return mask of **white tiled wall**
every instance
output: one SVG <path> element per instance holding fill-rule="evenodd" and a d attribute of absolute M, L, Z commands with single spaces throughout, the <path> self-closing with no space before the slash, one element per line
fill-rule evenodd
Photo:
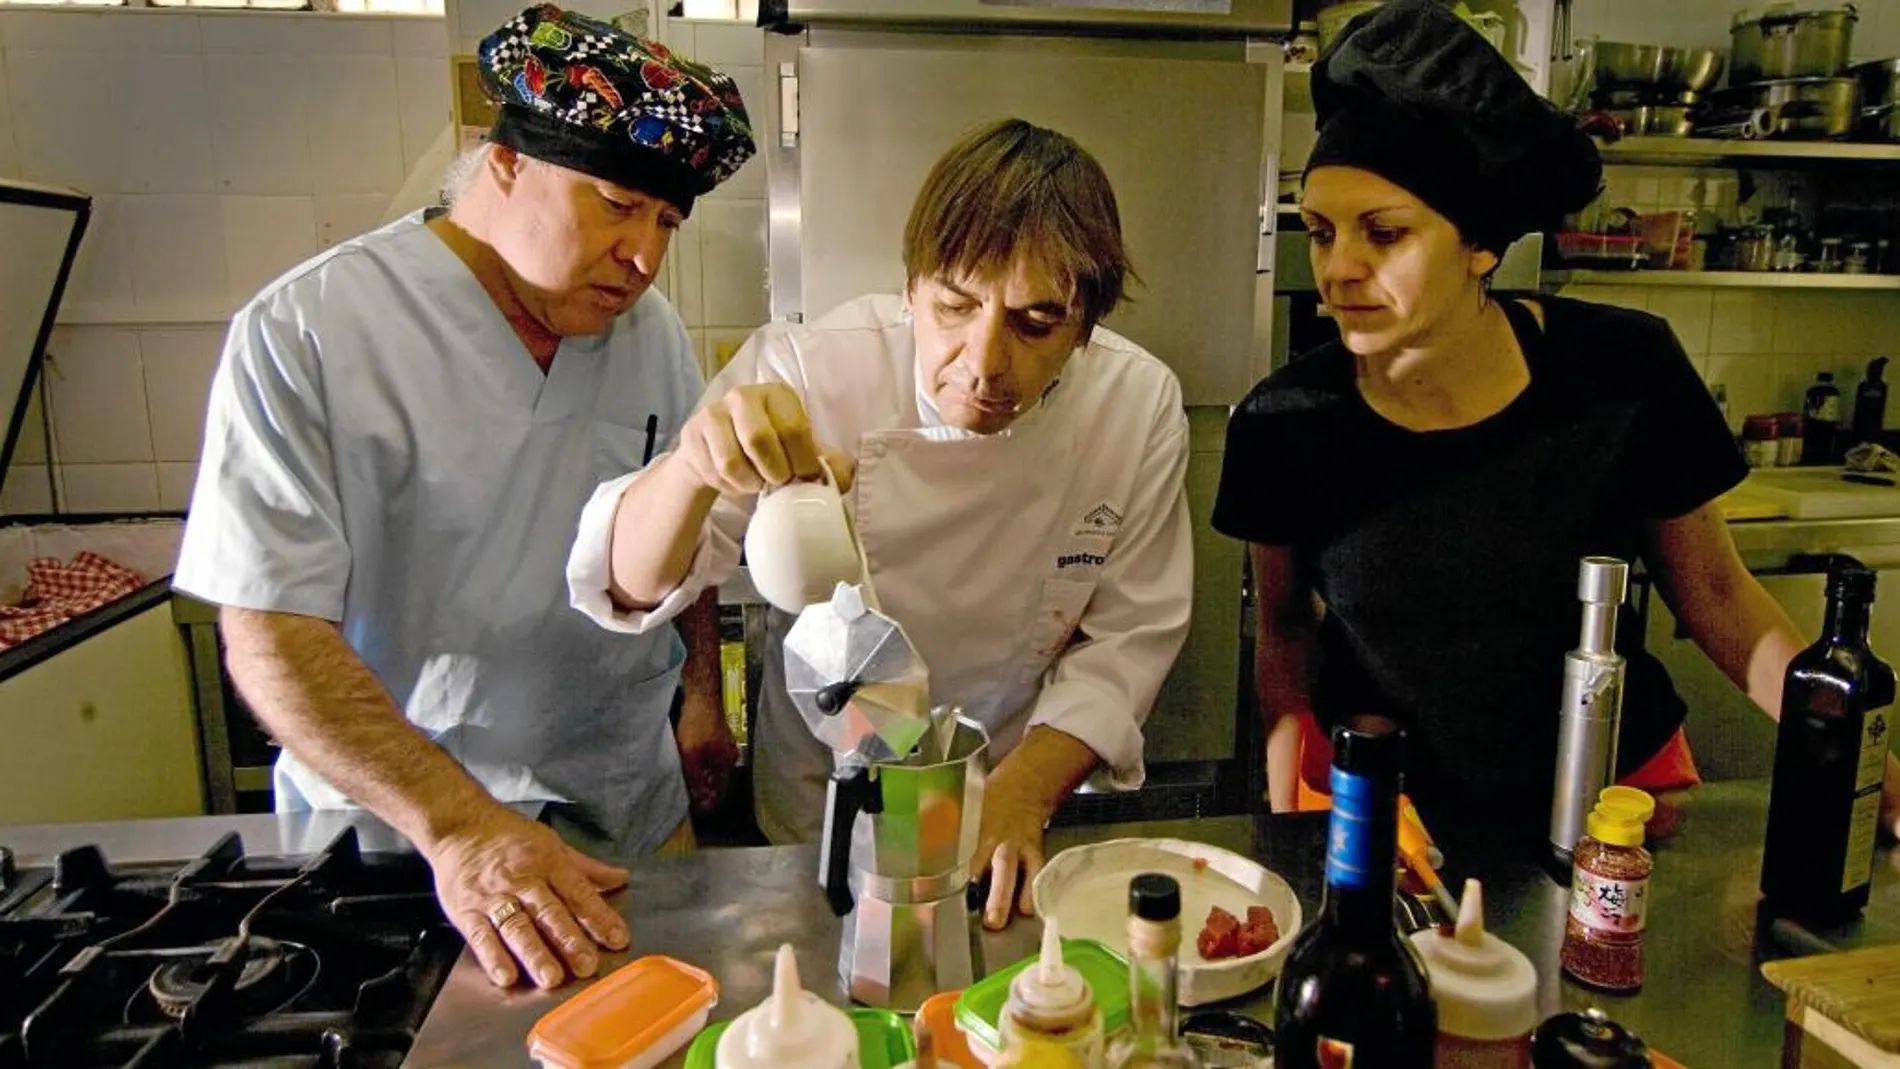
<path fill-rule="evenodd" d="M 1725 386 L 1733 424 L 1750 414 L 1799 411 L 1805 391 L 1820 371 L 1830 371 L 1846 393 L 1862 378 L 1867 362 L 1876 356 L 1900 357 L 1900 293 L 1877 291 L 1777 291 L 1594 285 L 1568 287 L 1564 295 L 1648 311 L 1668 320 L 1706 382 Z"/>
<path fill-rule="evenodd" d="M 709 375 L 768 317 L 766 282 L 766 164 L 755 157 L 725 184 L 698 202 L 689 221 L 676 236 L 670 251 L 665 292 L 675 301 Z M 732 75 L 749 107 L 754 113 L 767 105 L 763 88 L 763 32 L 754 27 L 735 23 L 669 19 L 663 28 L 668 47 Z"/>
<path fill-rule="evenodd" d="M 57 328 L 49 344 L 46 384 L 54 459 L 53 478 L 67 511 L 113 511 L 161 508 L 182 509 L 187 503 L 201 443 L 207 390 L 224 340 L 222 325 L 133 326 L 67 325 Z M 40 511 L 50 506 L 38 420 L 30 418 L 0 500 L 0 512 Z"/>
<path fill-rule="evenodd" d="M 49 409 L 59 501 L 68 510 L 182 508 L 188 499 L 201 436 L 206 389 L 230 310 L 282 272 L 323 248 L 372 228 L 449 115 L 448 33 L 443 18 L 151 10 L 80 11 L 0 8 L 0 175 L 74 186 L 94 196 L 94 211 L 52 344 Z M 0 497 L 4 511 L 40 511 L 51 504 L 37 422 L 31 423 Z"/>
<path fill-rule="evenodd" d="M 450 113 L 446 52 L 458 16 L 469 24 L 456 40 L 463 51 L 522 5 L 519 0 L 451 4 L 447 21 L 431 19 L 139 11 L 0 10 L 0 174 L 74 185 L 94 195 L 94 213 L 53 343 L 51 426 L 60 499 L 68 509 L 180 508 L 187 502 L 202 430 L 205 390 L 222 342 L 222 320 L 244 298 L 312 253 L 371 228 Z M 675 241 L 661 285 L 674 298 L 709 371 L 765 319 L 765 164 L 755 161 L 701 203 Z M 669 20 L 657 30 L 671 47 L 731 73 L 749 104 L 763 106 L 763 37 L 752 26 Z M 0 500 L 7 510 L 41 509 L 51 503 L 39 454 L 23 447 Z"/>

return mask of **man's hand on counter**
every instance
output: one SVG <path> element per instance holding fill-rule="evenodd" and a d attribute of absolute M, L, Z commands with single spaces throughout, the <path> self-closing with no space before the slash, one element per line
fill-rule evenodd
<path fill-rule="evenodd" d="M 1033 884 L 1046 861 L 1043 842 L 1044 828 L 1062 801 L 1085 780 L 1097 763 L 1096 754 L 1077 738 L 1043 725 L 1032 727 L 1017 748 L 995 768 L 985 785 L 978 847 L 971 864 L 971 880 L 981 880 L 987 875 L 991 883 L 983 914 L 983 925 L 996 931 L 1008 925 L 1014 914 L 1033 916 Z"/>
<path fill-rule="evenodd" d="M 497 804 L 434 841 L 426 852 L 434 872 L 437 895 L 448 918 L 461 932 L 489 979 L 500 987 L 515 984 L 524 968 L 535 986 L 545 989 L 561 985 L 570 973 L 579 978 L 591 977 L 598 969 L 600 948 L 617 951 L 628 946 L 629 934 L 619 914 L 605 902 L 601 893 L 626 886 L 628 872 L 592 859 L 563 843 L 554 831 Z"/>
<path fill-rule="evenodd" d="M 972 880 L 981 880 L 987 873 L 990 883 L 982 921 L 987 928 L 997 931 L 1008 925 L 1017 910 L 1024 916 L 1033 915 L 1033 882 L 1046 861 L 1043 850 L 1043 832 L 1050 810 L 1046 803 L 1019 788 L 999 771 L 985 786 L 979 843 L 972 865 Z"/>

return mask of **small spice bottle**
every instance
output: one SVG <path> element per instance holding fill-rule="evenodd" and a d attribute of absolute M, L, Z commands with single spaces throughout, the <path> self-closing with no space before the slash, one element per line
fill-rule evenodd
<path fill-rule="evenodd" d="M 1608 991 L 1630 991 L 1641 987 L 1643 979 L 1643 942 L 1652 856 L 1643 848 L 1645 824 L 1655 810 L 1655 802 L 1646 792 L 1626 787 L 1610 787 L 1602 791 L 1575 850 L 1570 903 L 1560 958 L 1563 970 L 1583 983 Z"/>

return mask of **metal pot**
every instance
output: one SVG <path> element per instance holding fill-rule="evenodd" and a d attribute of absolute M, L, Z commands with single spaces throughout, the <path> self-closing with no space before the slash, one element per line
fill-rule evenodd
<path fill-rule="evenodd" d="M 1862 136 L 1900 142 L 1900 59 L 1888 59 L 1856 65 L 1851 72 L 1861 84 L 1863 108 Z M 1864 113 L 1870 108 L 1876 112 L 1870 116 Z"/>
<path fill-rule="evenodd" d="M 1853 78 L 1809 78 L 1776 80 L 1758 83 L 1730 93 L 1725 102 L 1732 111 L 1720 113 L 1714 126 L 1701 132 L 1715 135 L 1802 140 L 1841 138 L 1851 135 L 1861 120 L 1861 82 Z"/>
<path fill-rule="evenodd" d="M 1836 77 L 1846 69 L 1851 50 L 1853 30 L 1858 17 L 1856 7 L 1851 3 L 1832 8 L 1798 11 L 1789 4 L 1775 4 L 1757 16 L 1745 10 L 1737 13 L 1731 28 L 1732 57 L 1731 86 L 1779 79 Z"/>

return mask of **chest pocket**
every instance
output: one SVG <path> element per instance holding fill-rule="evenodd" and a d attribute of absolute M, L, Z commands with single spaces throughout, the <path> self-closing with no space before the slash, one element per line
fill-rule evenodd
<path fill-rule="evenodd" d="M 633 427 L 606 421 L 595 421 L 592 444 L 592 470 L 596 482 L 609 480 L 642 468 L 648 448 L 648 436 L 644 427 Z M 661 431 L 656 431 L 651 447 L 655 456 L 667 446 Z"/>
<path fill-rule="evenodd" d="M 1080 621 L 1094 592 L 1096 582 L 1092 579 L 1050 577 L 1042 580 L 1022 644 L 1021 662 L 1027 675 L 1040 675 L 1073 641 Z"/>

